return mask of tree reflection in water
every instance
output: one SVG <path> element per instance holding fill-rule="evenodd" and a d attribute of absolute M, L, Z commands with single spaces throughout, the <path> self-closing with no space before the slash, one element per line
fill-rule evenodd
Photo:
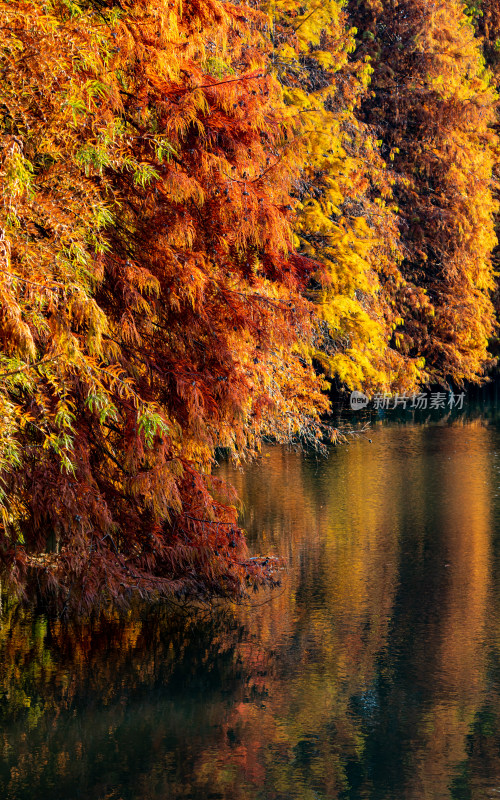
<path fill-rule="evenodd" d="M 373 445 L 363 440 L 332 452 L 327 462 L 279 448 L 268 448 L 262 461 L 238 473 L 226 464 L 220 468 L 236 482 L 245 507 L 245 521 L 254 551 L 283 554 L 290 564 L 281 589 L 271 596 L 257 595 L 248 606 L 176 615 L 157 609 L 124 619 L 106 619 L 93 626 L 66 626 L 12 606 L 4 610 L 0 629 L 2 749 L 0 793 L 13 800 L 84 797 L 88 800 L 157 800 L 171 798 L 246 800 L 292 800 L 362 798 L 401 800 L 489 797 L 499 785 L 500 697 L 497 543 L 494 536 L 497 430 L 478 421 L 462 426 L 380 426 L 372 433 Z"/>

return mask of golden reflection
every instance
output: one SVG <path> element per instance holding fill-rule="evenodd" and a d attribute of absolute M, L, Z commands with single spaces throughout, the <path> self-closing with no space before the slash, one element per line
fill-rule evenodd
<path fill-rule="evenodd" d="M 442 544 L 441 564 L 437 567 L 435 592 L 436 608 L 432 620 L 425 628 L 426 640 L 420 642 L 415 654 L 418 666 L 418 681 L 427 687 L 428 694 L 427 707 L 416 727 L 411 754 L 411 769 L 407 797 L 411 800 L 449 797 L 450 780 L 456 767 L 467 758 L 467 736 L 484 697 L 486 672 L 484 641 L 489 610 L 490 593 L 491 501 L 492 491 L 490 471 L 489 432 L 483 425 L 469 426 L 464 435 L 467 441 L 461 442 L 453 428 L 446 428 L 441 433 L 443 454 L 440 469 L 438 515 Z"/>
<path fill-rule="evenodd" d="M 252 763 L 266 763 L 266 786 L 280 787 L 280 797 L 303 798 L 309 783 L 322 788 L 320 796 L 335 797 L 346 787 L 346 757 L 361 758 L 364 737 L 360 720 L 350 711 L 351 697 L 367 691 L 374 678 L 376 656 L 385 645 L 396 586 L 401 515 L 400 509 L 405 480 L 396 464 L 381 456 L 387 443 L 382 441 L 369 448 L 366 442 L 355 442 L 342 452 L 332 451 L 326 463 L 275 447 L 265 451 L 262 470 L 254 468 L 236 476 L 237 487 L 247 510 L 245 522 L 262 549 L 273 544 L 290 565 L 281 596 L 264 605 L 245 611 L 245 624 L 258 628 L 260 641 L 277 653 L 276 667 L 262 680 L 269 700 L 259 712 L 245 706 L 238 708 L 231 724 L 239 729 Z M 231 763 L 231 747 L 224 758 Z M 225 476 L 236 480 L 228 467 Z M 280 758 L 270 757 L 278 751 Z"/>
<path fill-rule="evenodd" d="M 326 461 L 276 447 L 266 448 L 261 461 L 240 473 L 225 463 L 219 471 L 238 486 L 252 550 L 285 556 L 289 565 L 281 588 L 269 595 L 256 594 L 246 606 L 175 617 L 158 609 L 142 617 L 102 620 L 93 627 L 69 628 L 11 607 L 4 610 L 0 631 L 1 796 L 13 800 L 53 797 L 55 785 L 61 797 L 85 796 L 87 800 L 181 800 L 294 800 L 356 798 L 395 800 L 482 800 L 478 749 L 489 750 L 484 738 L 489 724 L 500 735 L 500 675 L 495 681 L 497 717 L 480 717 L 487 688 L 486 636 L 499 636 L 492 621 L 491 562 L 492 497 L 491 430 L 483 425 L 375 427 L 371 444 L 364 438 L 331 452 Z M 466 781 L 469 794 L 456 794 L 459 780 Z"/>

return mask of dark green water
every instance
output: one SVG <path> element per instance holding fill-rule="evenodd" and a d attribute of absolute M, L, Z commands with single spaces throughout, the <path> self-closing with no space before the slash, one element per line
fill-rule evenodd
<path fill-rule="evenodd" d="M 282 587 L 271 597 L 257 594 L 246 607 L 172 620 L 157 611 L 138 619 L 103 623 L 92 632 L 84 627 L 72 629 L 13 610 L 4 610 L 0 623 L 0 797 L 9 800 L 188 800 L 311 800 L 369 798 L 375 800 L 479 800 L 500 796 L 500 418 L 490 411 L 481 417 L 420 424 L 373 424 L 370 436 L 332 451 L 327 460 L 269 447 L 260 461 L 239 473 L 224 465 L 220 470 L 235 481 L 245 504 L 245 519 L 253 551 L 285 555 L 290 566 Z"/>

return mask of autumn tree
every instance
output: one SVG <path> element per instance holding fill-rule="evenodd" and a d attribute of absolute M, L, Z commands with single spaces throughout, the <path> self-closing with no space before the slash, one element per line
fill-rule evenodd
<path fill-rule="evenodd" d="M 478 381 L 488 361 L 487 344 L 495 326 L 491 295 L 494 284 L 491 255 L 496 242 L 493 219 L 497 209 L 493 173 L 498 142 L 493 130 L 496 97 L 470 20 L 461 4 L 455 0 L 438 3 L 427 0 L 385 0 L 378 2 L 351 0 L 350 17 L 358 29 L 358 58 L 370 57 L 373 68 L 371 96 L 363 102 L 363 119 L 377 131 L 383 143 L 382 154 L 397 180 L 394 192 L 399 210 L 399 225 L 404 252 L 402 271 L 406 284 L 401 288 L 397 302 L 404 324 L 395 329 L 394 340 L 400 351 L 410 356 L 425 356 L 425 368 L 431 381 Z"/>
<path fill-rule="evenodd" d="M 368 61 L 351 61 L 350 56 L 355 47 L 354 30 L 350 28 L 346 12 L 337 0 L 325 3 L 280 0 L 268 6 L 273 32 L 273 67 L 284 88 L 284 97 L 296 136 L 295 150 L 303 168 L 293 187 L 295 202 L 295 242 L 300 252 L 324 265 L 312 276 L 306 294 L 316 305 L 318 321 L 313 353 L 318 366 L 343 386 L 368 390 L 411 390 L 422 375 L 422 359 L 404 355 L 389 345 L 393 332 L 401 320 L 393 297 L 403 282 L 399 268 L 400 254 L 396 212 L 392 197 L 392 180 L 381 157 L 374 132 L 359 119 L 359 105 L 369 89 L 371 69 Z"/>
<path fill-rule="evenodd" d="M 132 596 L 239 596 L 249 584 L 275 580 L 257 559 L 248 560 L 231 493 L 210 476 L 216 447 L 227 448 L 237 459 L 258 447 L 259 437 L 318 439 L 323 434 L 318 414 L 326 408 L 322 381 L 312 370 L 310 355 L 313 328 L 310 303 L 302 294 L 316 264 L 293 255 L 289 215 L 292 181 L 297 172 L 292 149 L 283 146 L 292 135 L 279 83 L 266 69 L 270 48 L 265 15 L 243 5 L 197 0 L 181 6 L 161 0 L 42 0 L 0 1 L 2 183 L 0 296 L 0 427 L 1 573 L 12 589 L 79 612 L 109 600 L 126 601 Z"/>
<path fill-rule="evenodd" d="M 500 8 L 495 0 L 470 0 L 466 4 L 467 13 L 473 24 L 485 57 L 486 63 L 492 70 L 498 85 L 498 73 L 500 69 Z"/>
<path fill-rule="evenodd" d="M 466 4 L 467 11 L 475 30 L 477 39 L 484 55 L 485 61 L 492 74 L 493 81 L 497 94 L 500 84 L 500 5 L 494 0 L 483 0 L 479 2 L 471 0 Z M 496 273 L 495 290 L 493 294 L 493 301 L 497 320 L 500 315 L 500 288 L 498 280 L 498 276 L 500 265 L 500 248 L 497 243 L 492 255 L 493 263 Z M 490 349 L 497 357 L 500 352 L 500 342 L 498 328 L 490 344 Z M 495 227 L 497 238 L 500 226 L 500 218 L 498 208 L 495 217 Z M 496 105 L 496 115 L 495 128 L 497 135 L 500 127 L 498 104 Z M 497 154 L 496 177 L 499 171 Z M 497 184 L 496 195 L 498 200 L 499 189 Z"/>

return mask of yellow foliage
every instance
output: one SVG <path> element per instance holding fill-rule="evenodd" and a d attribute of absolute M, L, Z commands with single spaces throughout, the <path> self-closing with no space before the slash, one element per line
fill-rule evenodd
<path fill-rule="evenodd" d="M 354 48 L 354 30 L 349 28 L 342 4 L 333 0 L 321 4 L 314 0 L 300 4 L 295 0 L 277 0 L 269 6 L 276 45 L 275 69 L 284 86 L 283 93 L 295 131 L 294 154 L 301 168 L 301 177 L 297 183 L 294 232 L 294 243 L 303 254 L 321 264 L 306 294 L 317 304 L 317 334 L 312 353 L 316 362 L 327 375 L 334 376 L 349 388 L 396 390 L 402 387 L 413 388 L 424 375 L 417 362 L 392 350 L 390 344 L 395 314 L 391 299 L 402 279 L 398 267 L 400 256 L 395 211 L 390 206 L 391 190 L 377 146 L 369 131 L 356 119 L 356 111 L 372 70 L 368 62 L 351 68 L 347 59 Z"/>

